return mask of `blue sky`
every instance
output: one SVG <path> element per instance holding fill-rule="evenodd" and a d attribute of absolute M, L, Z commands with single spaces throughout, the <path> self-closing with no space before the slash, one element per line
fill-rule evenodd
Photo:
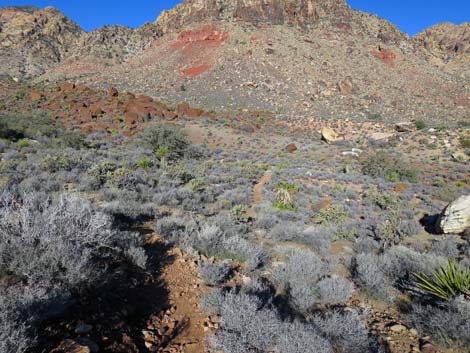
<path fill-rule="evenodd" d="M 170 9 L 181 0 L 135 0 L 131 1 L 107 0 L 25 0 L 21 1 L 13 0 L 0 0 L 0 6 L 25 5 L 33 5 L 39 7 L 44 7 L 50 5 L 56 7 L 86 30 L 91 30 L 106 24 L 118 24 L 136 27 L 147 21 L 154 21 L 158 14 L 164 9 Z M 394 23 L 402 30 L 412 35 L 423 29 L 440 22 L 448 21 L 456 23 L 470 22 L 470 0 L 347 0 L 351 7 L 376 14 Z"/>

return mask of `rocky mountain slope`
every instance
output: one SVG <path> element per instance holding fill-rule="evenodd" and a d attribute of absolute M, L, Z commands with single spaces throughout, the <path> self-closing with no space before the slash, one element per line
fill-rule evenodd
<path fill-rule="evenodd" d="M 470 79 L 470 23 L 464 23 L 460 25 L 455 25 L 451 23 L 443 23 L 431 27 L 419 33 L 413 38 L 418 48 L 420 48 L 430 63 L 438 66 L 460 77 L 464 78 L 468 82 Z"/>
<path fill-rule="evenodd" d="M 98 88 L 128 89 L 169 102 L 186 101 L 207 110 L 266 110 L 289 118 L 296 117 L 302 124 L 302 117 L 358 117 L 390 119 L 470 120 L 470 79 L 468 75 L 468 25 L 456 26 L 445 24 L 433 27 L 411 39 L 390 23 L 375 16 L 350 9 L 344 0 L 236 0 L 185 0 L 173 9 L 162 13 L 155 22 L 134 30 L 119 26 L 107 26 L 86 34 L 75 25 L 65 26 L 54 42 L 46 36 L 46 23 L 38 24 L 35 33 L 45 39 L 36 43 L 55 43 L 57 55 L 51 59 L 48 52 L 32 54 L 30 47 L 17 39 L 10 39 L 19 50 L 5 50 L 4 40 L 0 41 L 0 57 L 17 55 L 17 70 L 1 68 L 2 72 L 23 76 L 35 76 L 38 82 L 68 80 Z M 32 21 L 43 12 L 51 13 L 51 23 L 58 15 L 50 10 L 30 11 L 2 9 L 0 38 L 10 37 L 12 18 L 24 18 L 23 22 Z M 29 55 L 42 64 L 30 65 Z M 68 32 L 73 33 L 73 38 L 62 39 Z"/>

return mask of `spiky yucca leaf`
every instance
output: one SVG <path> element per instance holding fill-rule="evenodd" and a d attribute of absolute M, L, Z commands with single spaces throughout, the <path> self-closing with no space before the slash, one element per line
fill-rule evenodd
<path fill-rule="evenodd" d="M 456 265 L 453 260 L 448 259 L 448 265 L 440 265 L 439 268 L 430 275 L 423 273 L 418 274 L 414 273 L 416 280 L 416 286 L 433 296 L 446 301 L 457 295 L 470 295 L 470 270 L 461 266 Z"/>

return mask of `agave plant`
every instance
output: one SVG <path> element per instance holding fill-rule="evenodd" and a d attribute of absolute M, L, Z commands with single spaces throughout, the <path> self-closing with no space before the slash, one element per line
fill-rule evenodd
<path fill-rule="evenodd" d="M 458 295 L 470 296 L 470 270 L 457 264 L 452 260 L 448 258 L 448 264 L 439 266 L 439 268 L 430 275 L 423 273 L 418 274 L 414 273 L 416 280 L 416 286 L 425 291 L 426 293 L 438 298 L 446 301 Z"/>

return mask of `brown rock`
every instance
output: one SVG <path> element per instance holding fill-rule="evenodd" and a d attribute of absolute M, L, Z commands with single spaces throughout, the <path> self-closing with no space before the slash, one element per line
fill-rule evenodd
<path fill-rule="evenodd" d="M 298 150 L 297 146 L 295 144 L 291 143 L 292 144 L 288 144 L 285 148 L 285 149 L 288 153 L 292 153 Z"/>

